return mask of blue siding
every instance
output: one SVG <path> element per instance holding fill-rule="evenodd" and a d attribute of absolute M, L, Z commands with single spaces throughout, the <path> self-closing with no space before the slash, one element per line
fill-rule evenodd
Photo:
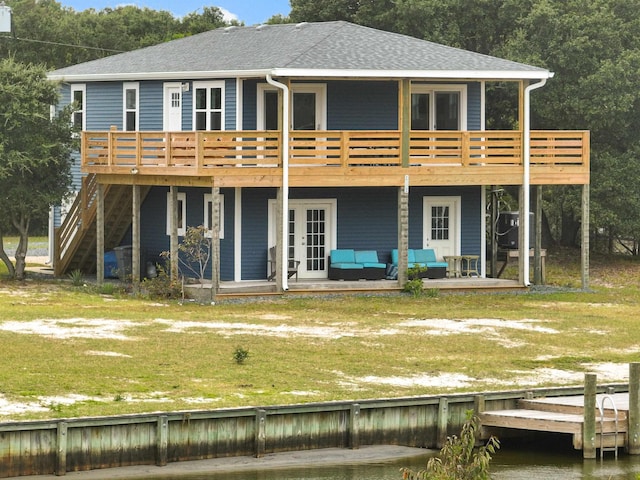
<path fill-rule="evenodd" d="M 352 81 L 332 81 L 327 84 L 327 126 L 329 130 L 398 130 L 398 82 Z"/>
<path fill-rule="evenodd" d="M 467 125 L 467 130 L 481 130 L 481 85 L 479 82 L 467 83 Z"/>
<path fill-rule="evenodd" d="M 242 107 L 243 111 L 243 123 L 242 128 L 246 130 L 255 130 L 257 127 L 257 88 L 258 80 L 245 80 L 243 83 L 243 103 Z"/>
<path fill-rule="evenodd" d="M 266 275 L 268 252 L 268 200 L 276 197 L 276 190 L 272 188 L 264 188 L 262 189 L 242 189 L 242 196 L 242 267 L 241 271 L 242 279 L 264 279 Z"/>
<path fill-rule="evenodd" d="M 152 81 L 154 82 L 140 82 L 139 87 L 139 130 L 144 131 L 161 131 L 163 128 L 163 82 Z"/>
<path fill-rule="evenodd" d="M 122 130 L 123 104 L 122 82 L 97 82 L 97 83 L 86 83 L 86 130 L 109 130 L 112 125 L 116 126 L 118 130 Z"/>
<path fill-rule="evenodd" d="M 193 130 L 193 85 L 190 81 L 189 90 L 187 91 L 183 91 L 182 96 L 182 126 L 184 131 L 189 131 Z"/>
<path fill-rule="evenodd" d="M 167 226 L 166 220 L 167 216 L 167 195 L 169 191 L 169 187 L 154 187 L 145 198 L 141 210 L 141 248 L 147 261 L 163 262 L 159 257 L 161 252 L 170 250 L 170 239 L 166 232 Z M 233 259 L 234 231 L 233 226 L 234 208 L 234 189 L 220 189 L 224 197 L 225 210 L 224 214 L 225 224 L 225 238 L 221 240 L 221 279 L 226 280 L 233 280 Z M 210 189 L 200 188 L 180 188 L 179 192 L 186 192 L 187 212 L 187 226 L 197 226 L 203 224 L 204 218 L 204 202 L 203 197 L 205 193 L 210 193 Z M 122 242 L 123 246 L 132 242 L 131 229 L 129 229 Z M 210 265 L 206 277 L 210 277 Z"/>
<path fill-rule="evenodd" d="M 62 83 L 59 88 L 59 93 L 58 110 L 72 102 L 71 101 L 71 84 Z"/>
<path fill-rule="evenodd" d="M 236 130 L 236 116 L 237 104 L 236 79 L 227 79 L 225 82 L 225 130 Z"/>

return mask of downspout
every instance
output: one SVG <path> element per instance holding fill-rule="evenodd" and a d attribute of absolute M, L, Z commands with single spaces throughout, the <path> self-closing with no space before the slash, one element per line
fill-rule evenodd
<path fill-rule="evenodd" d="M 530 105 L 530 91 L 543 87 L 546 83 L 546 79 L 542 79 L 538 82 L 525 87 L 523 124 L 523 134 L 524 138 L 523 147 L 524 170 L 523 175 L 524 218 L 520 219 L 520 225 L 523 229 L 524 245 L 523 251 L 524 251 L 523 265 L 524 275 L 524 286 L 530 286 L 530 272 L 529 274 L 530 264 L 529 254 L 530 246 L 529 240 L 530 230 L 529 218 L 530 204 Z"/>
<path fill-rule="evenodd" d="M 289 201 L 288 197 L 289 193 L 289 116 L 289 88 L 284 84 L 274 80 L 270 74 L 266 74 L 266 81 L 271 85 L 281 90 L 283 95 L 282 131 L 282 205 L 281 205 L 283 220 L 281 244 L 282 252 L 281 272 L 282 278 L 282 288 L 284 291 L 288 290 L 288 210 Z"/>

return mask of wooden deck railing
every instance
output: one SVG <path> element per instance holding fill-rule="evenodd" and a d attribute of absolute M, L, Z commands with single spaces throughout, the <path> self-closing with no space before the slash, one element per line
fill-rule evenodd
<path fill-rule="evenodd" d="M 85 171 L 93 173 L 213 176 L 238 175 L 236 167 L 271 168 L 281 169 L 282 150 L 281 133 L 277 131 L 156 132 L 88 131 L 83 133 L 82 164 Z M 398 131 L 295 131 L 290 133 L 289 168 L 346 168 L 350 175 L 357 175 L 358 167 L 368 167 L 367 173 L 377 167 L 402 167 L 402 134 Z M 523 163 L 522 131 L 412 131 L 409 138 L 408 153 L 409 167 L 464 167 L 478 170 L 484 167 L 521 167 Z M 530 165 L 545 167 L 576 167 L 583 172 L 589 172 L 589 131 L 532 131 Z M 322 175 L 321 169 L 312 174 Z"/>

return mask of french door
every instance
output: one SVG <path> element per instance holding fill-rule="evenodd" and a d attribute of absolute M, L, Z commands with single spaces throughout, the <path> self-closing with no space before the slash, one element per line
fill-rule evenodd
<path fill-rule="evenodd" d="M 299 278 L 326 278 L 328 274 L 328 257 L 330 249 L 336 244 L 334 228 L 335 222 L 335 200 L 289 200 L 289 213 L 287 218 L 288 230 L 288 241 L 287 250 L 289 259 L 300 261 L 298 272 Z M 270 246 L 275 245 L 276 241 L 275 217 L 276 213 L 276 204 L 273 200 L 270 210 Z"/>
<path fill-rule="evenodd" d="M 423 242 L 424 248 L 430 248 L 434 250 L 439 261 L 442 261 L 444 255 L 460 255 L 461 205 L 461 197 L 424 197 L 423 204 L 424 209 Z"/>

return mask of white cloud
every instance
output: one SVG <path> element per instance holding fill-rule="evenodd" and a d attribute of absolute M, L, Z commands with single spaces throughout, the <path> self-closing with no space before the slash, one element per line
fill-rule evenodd
<path fill-rule="evenodd" d="M 238 20 L 238 16 L 222 7 L 218 6 L 217 8 L 222 12 L 224 21 L 229 22 L 233 20 Z"/>

